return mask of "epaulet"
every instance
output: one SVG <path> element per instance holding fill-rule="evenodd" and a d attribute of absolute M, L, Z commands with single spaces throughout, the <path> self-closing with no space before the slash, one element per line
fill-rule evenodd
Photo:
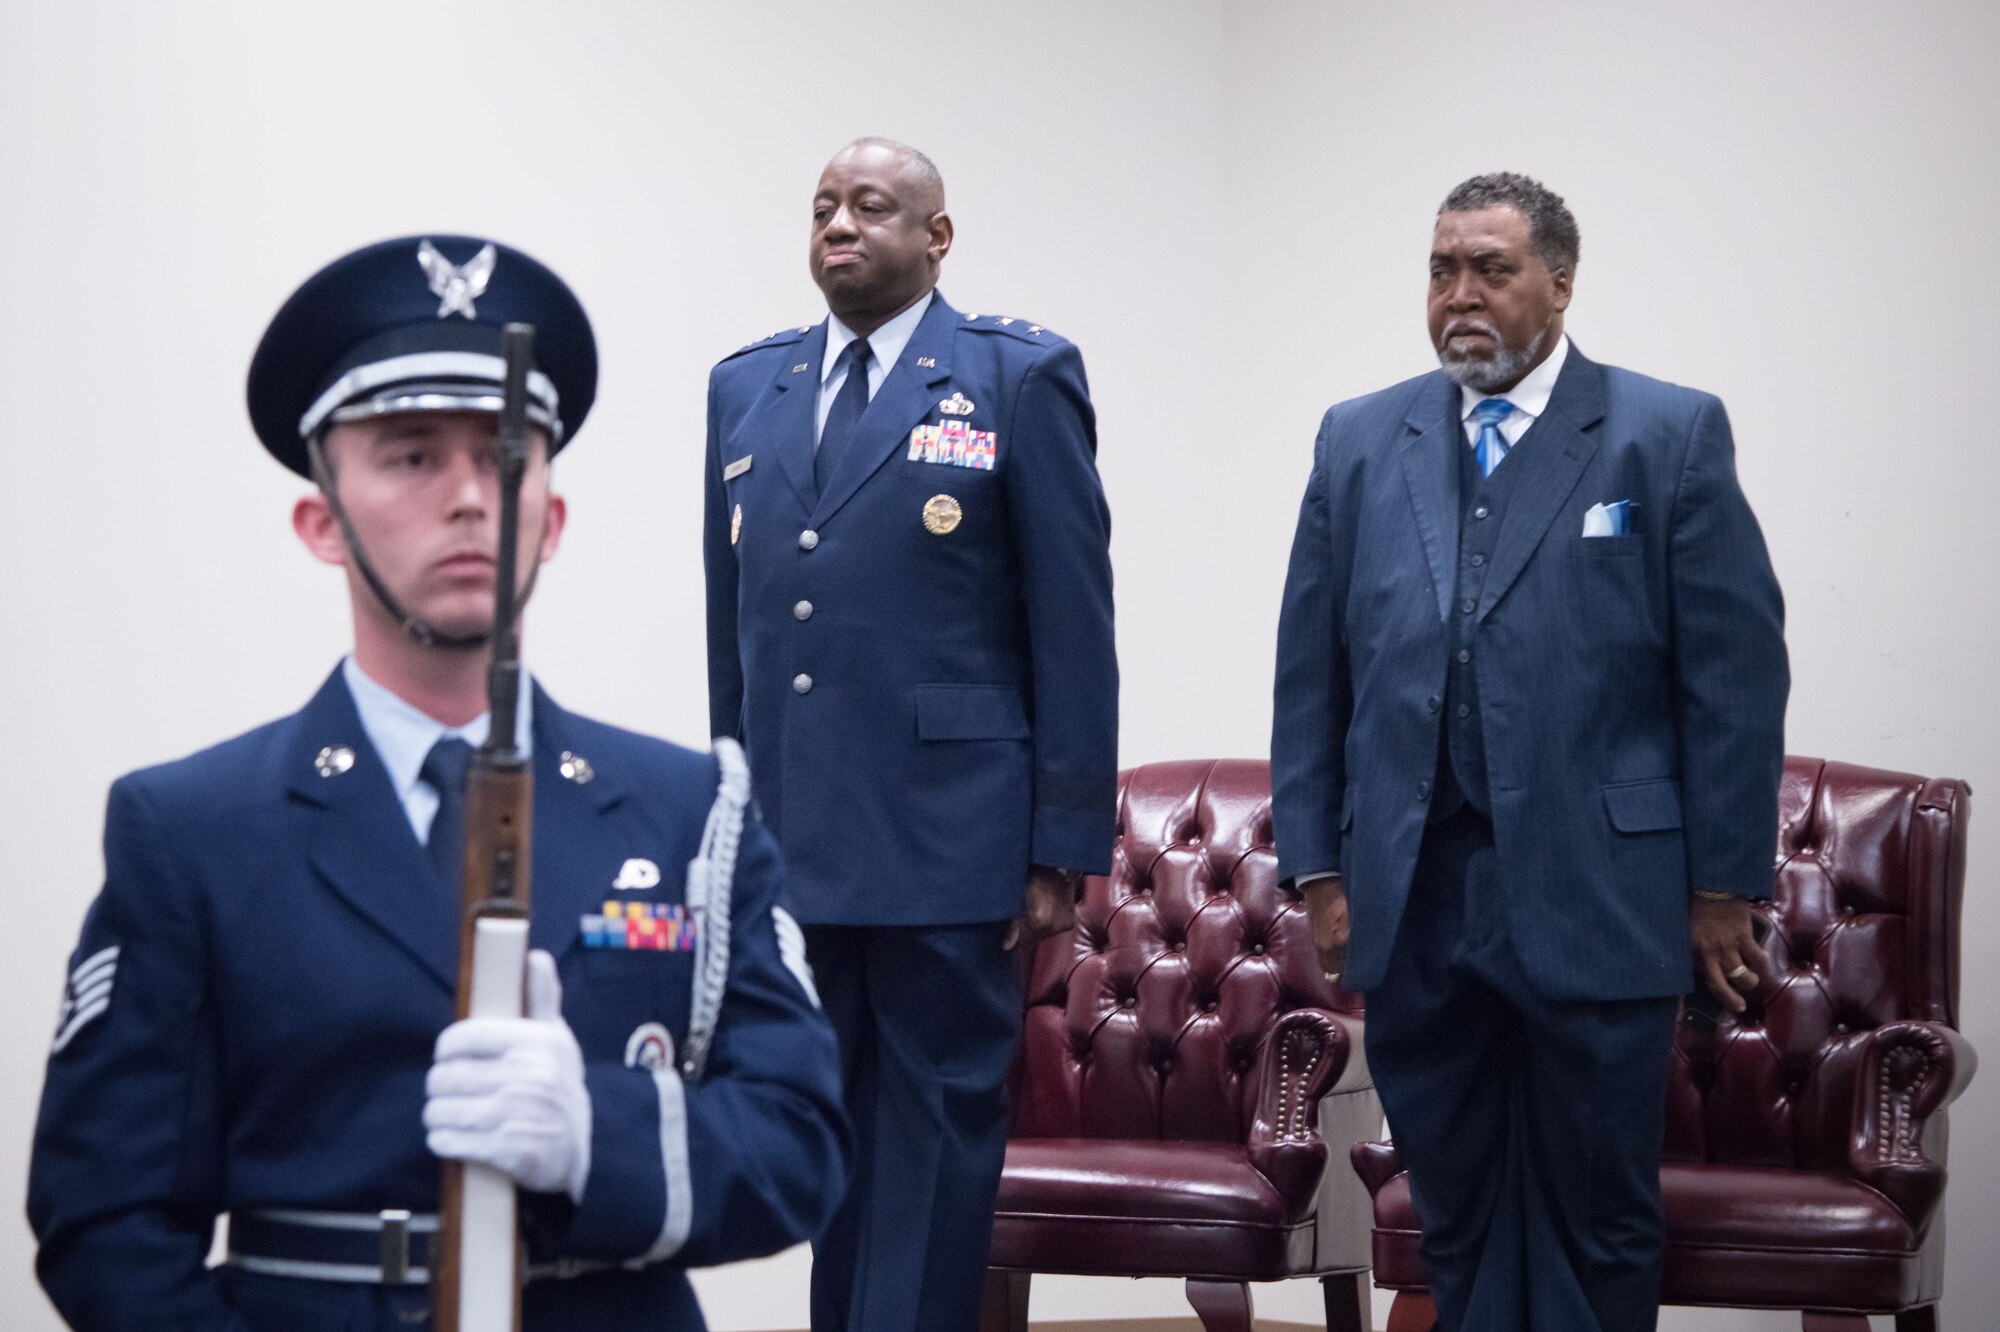
<path fill-rule="evenodd" d="M 767 347 L 780 346 L 798 341 L 811 332 L 812 326 L 808 325 L 783 329 L 747 344 L 722 359 L 726 361 L 750 352 Z"/>
<path fill-rule="evenodd" d="M 1034 321 L 1009 316 L 968 313 L 963 316 L 963 326 L 972 331 L 1006 333 L 1027 342 L 1047 344 L 1064 342 L 1062 336 Z"/>

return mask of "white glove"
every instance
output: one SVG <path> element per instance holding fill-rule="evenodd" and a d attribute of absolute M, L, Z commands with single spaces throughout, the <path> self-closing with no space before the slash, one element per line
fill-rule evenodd
<path fill-rule="evenodd" d="M 561 1015 L 561 987 L 553 957 L 544 950 L 532 950 L 527 958 L 527 1015 L 524 1019 L 470 1018 L 455 1023 L 440 1034 L 426 1083 L 425 1123 L 429 1149 L 438 1157 L 486 1164 L 506 1173 L 529 1192 L 564 1193 L 580 1204 L 589 1172 L 592 1114 L 579 1043 Z"/>

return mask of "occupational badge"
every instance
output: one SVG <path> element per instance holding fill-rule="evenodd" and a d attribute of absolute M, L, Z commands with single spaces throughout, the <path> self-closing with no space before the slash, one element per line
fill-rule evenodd
<path fill-rule="evenodd" d="M 738 504 L 734 509 L 732 517 L 730 538 L 732 546 L 736 545 L 739 541 L 742 528 L 743 516 L 742 505 Z"/>
<path fill-rule="evenodd" d="M 674 1043 L 670 1032 L 662 1023 L 648 1022 L 636 1027 L 628 1039 L 625 1051 L 625 1065 L 629 1068 L 637 1068 L 652 1072 L 664 1071 L 672 1066 L 674 1054 Z"/>
<path fill-rule="evenodd" d="M 625 860 L 612 886 L 615 890 L 647 890 L 658 886 L 661 881 L 660 871 L 656 863 L 649 859 L 636 857 Z"/>
<path fill-rule="evenodd" d="M 938 410 L 947 416 L 962 417 L 971 415 L 976 406 L 961 393 L 955 391 L 952 396 L 939 403 Z"/>
<path fill-rule="evenodd" d="M 924 505 L 922 511 L 922 521 L 926 530 L 935 535 L 946 535 L 956 530 L 963 518 L 963 511 L 958 501 L 953 496 L 941 494 L 930 498 Z"/>

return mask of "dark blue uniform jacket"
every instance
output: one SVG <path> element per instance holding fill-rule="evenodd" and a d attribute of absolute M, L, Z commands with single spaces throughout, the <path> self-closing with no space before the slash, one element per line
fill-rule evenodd
<path fill-rule="evenodd" d="M 1001 920 L 1019 913 L 1029 864 L 1107 872 L 1115 817 L 1117 694 L 1108 511 L 1096 469 L 1094 419 L 1078 349 L 1031 321 L 957 312 L 936 296 L 870 404 L 824 494 L 813 483 L 814 434 L 826 323 L 777 334 L 721 362 L 710 378 L 705 539 L 712 726 L 746 742 L 761 808 L 780 837 L 803 921 L 847 925 L 949 925 Z"/>
<path fill-rule="evenodd" d="M 82 1332 L 305 1330 L 408 1326 L 428 1292 L 272 1277 L 204 1266 L 217 1214 L 259 1209 L 436 1212 L 439 1162 L 426 1150 L 421 1114 L 434 1040 L 453 1017 L 459 907 L 431 872 L 338 671 L 303 711 L 194 756 L 121 778 L 109 796 L 105 888 L 89 912 L 74 965 L 117 949 L 108 1005 L 51 1056 L 28 1191 L 41 1279 L 61 1313 Z M 694 952 L 584 948 L 579 923 L 609 900 L 678 904 L 719 784 L 716 759 L 568 714 L 537 690 L 534 709 L 535 818 L 531 942 L 558 959 L 566 1015 L 586 1058 L 594 1124 L 590 1175 L 582 1202 L 528 1196 L 532 1257 L 632 1260 L 660 1241 L 669 1203 L 664 1097 L 653 1074 L 627 1057 L 642 1024 L 663 1024 L 679 1049 L 687 1034 Z M 780 947 L 782 885 L 777 848 L 752 817 L 736 868 L 729 982 L 704 1079 L 685 1086 L 686 1238 L 671 1258 L 646 1267 L 530 1284 L 527 1329 L 690 1329 L 702 1326 L 683 1268 L 773 1252 L 813 1235 L 841 1196 L 845 1137 L 832 1032 Z M 655 862 L 660 882 L 642 891 L 612 887 L 630 857 Z M 316 758 L 329 745 L 352 749 L 352 768 L 322 777 Z"/>

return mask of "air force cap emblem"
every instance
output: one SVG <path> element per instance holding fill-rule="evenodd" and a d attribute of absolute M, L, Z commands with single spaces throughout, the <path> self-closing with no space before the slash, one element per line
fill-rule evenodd
<path fill-rule="evenodd" d="M 427 238 L 420 242 L 417 256 L 419 264 L 428 279 L 431 292 L 441 298 L 437 316 L 441 320 L 457 313 L 470 321 L 476 317 L 474 302 L 484 294 L 491 280 L 498 258 L 496 247 L 489 242 L 462 266 L 452 264 Z"/>

